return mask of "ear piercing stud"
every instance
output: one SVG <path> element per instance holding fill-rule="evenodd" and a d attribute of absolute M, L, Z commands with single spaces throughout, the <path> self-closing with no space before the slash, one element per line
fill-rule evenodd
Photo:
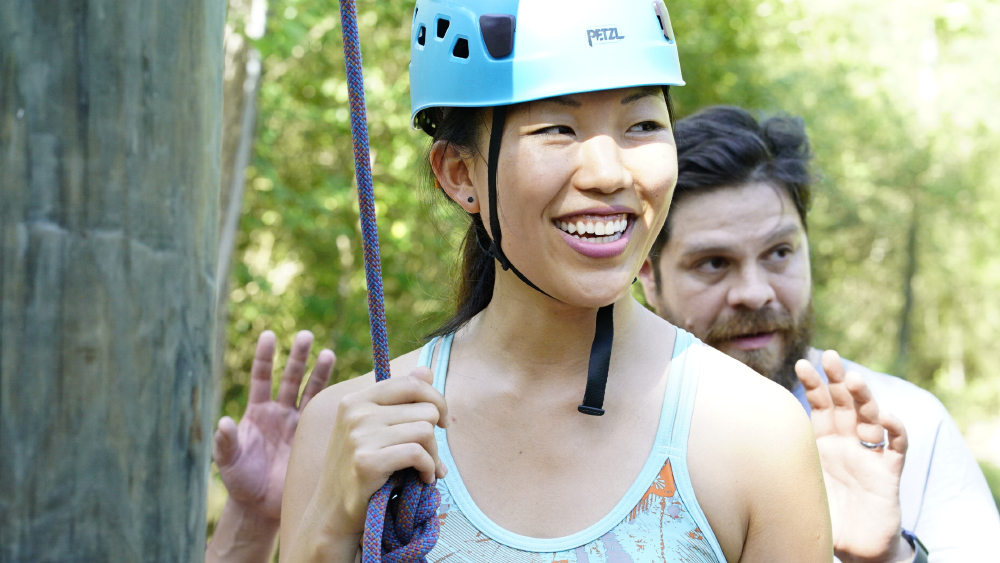
<path fill-rule="evenodd" d="M 474 199 L 473 197 L 469 197 L 468 200 L 469 203 L 471 203 L 475 200 Z"/>

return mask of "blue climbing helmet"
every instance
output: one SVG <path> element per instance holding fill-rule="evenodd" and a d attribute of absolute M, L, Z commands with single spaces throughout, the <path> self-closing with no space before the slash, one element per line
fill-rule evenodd
<path fill-rule="evenodd" d="M 433 107 L 493 107 L 576 93 L 640 86 L 683 85 L 675 38 L 664 0 L 417 0 L 411 32 L 410 78 L 412 118 L 416 121 L 423 110 Z"/>
<path fill-rule="evenodd" d="M 575 93 L 635 87 L 683 85 L 674 35 L 664 0 L 524 0 L 417 0 L 411 34 L 410 82 L 413 125 L 431 133 L 436 125 L 424 110 L 445 107 L 469 107 L 492 108 L 492 123 L 487 161 L 490 235 L 479 231 L 480 242 L 504 269 L 511 271 L 528 286 L 551 298 L 513 265 L 503 251 L 497 200 L 497 167 L 508 105 Z M 614 330 L 613 303 L 598 309 L 583 402 L 577 407 L 580 413 L 599 416 L 604 414 L 603 404 L 609 371 Z"/>

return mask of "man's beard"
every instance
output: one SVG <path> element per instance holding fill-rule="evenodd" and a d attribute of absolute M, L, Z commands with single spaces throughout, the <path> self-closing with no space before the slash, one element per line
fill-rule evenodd
<path fill-rule="evenodd" d="M 799 382 L 794 369 L 795 362 L 804 357 L 811 341 L 813 330 L 813 310 L 811 302 L 797 320 L 788 311 L 765 308 L 754 310 L 740 308 L 736 310 L 736 314 L 724 320 L 716 320 L 701 338 L 705 343 L 721 350 L 725 343 L 734 338 L 757 334 L 772 333 L 781 338 L 782 348 L 776 352 L 766 347 L 751 351 L 732 350 L 727 353 L 761 374 L 769 378 L 789 390 L 793 390 Z"/>

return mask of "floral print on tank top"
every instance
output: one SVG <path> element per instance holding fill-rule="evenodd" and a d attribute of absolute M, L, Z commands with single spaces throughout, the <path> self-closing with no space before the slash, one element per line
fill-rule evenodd
<path fill-rule="evenodd" d="M 438 513 L 441 523 L 438 543 L 427 557 L 428 563 L 483 563 L 490 562 L 533 563 L 719 563 L 710 544 L 688 512 L 675 484 L 672 468 L 668 459 L 641 499 L 628 516 L 606 534 L 576 549 L 553 553 L 534 552 L 517 550 L 496 542 L 476 529 L 453 502 L 445 480 L 437 481 L 442 500 Z"/>

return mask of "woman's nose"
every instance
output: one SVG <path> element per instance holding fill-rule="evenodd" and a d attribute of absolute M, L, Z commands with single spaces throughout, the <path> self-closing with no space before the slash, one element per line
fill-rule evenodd
<path fill-rule="evenodd" d="M 612 193 L 632 185 L 632 177 L 629 171 L 624 165 L 621 152 L 621 148 L 615 140 L 606 135 L 599 135 L 590 138 L 583 142 L 580 153 L 580 161 L 574 184 L 579 190 L 597 190 L 607 193 Z"/>

